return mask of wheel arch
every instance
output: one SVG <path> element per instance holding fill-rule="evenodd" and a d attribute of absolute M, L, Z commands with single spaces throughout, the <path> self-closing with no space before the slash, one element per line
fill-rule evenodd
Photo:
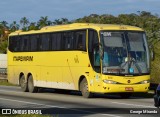
<path fill-rule="evenodd" d="M 39 86 L 36 84 L 35 77 L 30 71 L 27 75 L 27 83 L 28 81 L 30 76 L 32 76 L 33 81 L 35 86 Z"/>
<path fill-rule="evenodd" d="M 23 75 L 25 76 L 23 72 L 22 71 L 19 75 L 19 80 L 18 85 L 20 85 L 20 80 Z"/>
<path fill-rule="evenodd" d="M 29 77 L 33 74 L 29 73 L 27 75 L 27 82 L 29 78 Z M 32 77 L 33 77 L 33 76 L 32 75 Z"/>
<path fill-rule="evenodd" d="M 84 78 L 85 79 L 86 79 L 89 84 L 87 77 L 88 76 L 82 75 L 79 77 L 78 85 L 78 89 L 80 92 L 80 84 Z"/>

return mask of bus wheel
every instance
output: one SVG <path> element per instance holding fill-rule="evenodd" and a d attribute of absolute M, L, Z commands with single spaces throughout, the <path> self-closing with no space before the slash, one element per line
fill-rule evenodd
<path fill-rule="evenodd" d="M 123 99 L 126 99 L 131 97 L 132 95 L 132 93 L 120 93 L 120 97 Z"/>
<path fill-rule="evenodd" d="M 20 82 L 19 80 L 21 88 L 23 92 L 28 92 L 28 88 L 27 83 L 23 74 L 20 78 Z"/>
<path fill-rule="evenodd" d="M 89 92 L 88 89 L 88 84 L 86 79 L 85 78 L 81 81 L 80 86 L 80 90 L 82 94 L 83 97 L 87 98 L 91 98 L 93 95 L 93 93 Z"/>
<path fill-rule="evenodd" d="M 38 87 L 35 87 L 34 84 L 32 75 L 30 75 L 28 79 L 28 88 L 29 92 L 34 93 L 38 92 Z"/>

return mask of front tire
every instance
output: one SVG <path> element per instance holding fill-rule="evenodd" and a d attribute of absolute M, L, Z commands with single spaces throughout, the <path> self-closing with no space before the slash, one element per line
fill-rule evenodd
<path fill-rule="evenodd" d="M 93 93 L 89 92 L 88 89 L 88 84 L 86 79 L 85 78 L 81 81 L 80 86 L 80 90 L 82 94 L 82 96 L 86 98 L 90 98 L 93 97 Z"/>
<path fill-rule="evenodd" d="M 23 92 L 28 92 L 28 87 L 26 79 L 25 81 L 25 76 L 23 74 L 20 78 L 20 82 L 19 80 L 21 89 Z"/>
<path fill-rule="evenodd" d="M 34 93 L 38 92 L 38 87 L 35 87 L 34 84 L 33 78 L 31 74 L 28 79 L 28 88 L 29 92 Z"/>

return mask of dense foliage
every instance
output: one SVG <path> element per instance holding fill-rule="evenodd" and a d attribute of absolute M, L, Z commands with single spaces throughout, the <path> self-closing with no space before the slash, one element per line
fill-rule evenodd
<path fill-rule="evenodd" d="M 160 18 L 158 15 L 150 13 L 151 12 L 142 11 L 141 13 L 140 11 L 136 13 L 126 14 L 121 14 L 117 16 L 115 16 L 108 14 L 101 15 L 93 14 L 86 16 L 82 18 L 77 19 L 73 21 L 69 21 L 69 20 L 65 18 L 57 19 L 53 21 L 50 21 L 47 16 L 43 17 L 40 17 L 39 21 L 35 22 L 31 22 L 25 17 L 21 18 L 19 24 L 15 21 L 14 21 L 10 24 L 9 24 L 5 21 L 0 22 L 0 52 L 6 53 L 7 43 L 7 38 L 8 32 L 6 31 L 12 32 L 20 29 L 24 31 L 33 30 L 37 30 L 45 26 L 55 25 L 60 24 L 66 24 L 75 22 L 84 23 L 94 23 L 113 24 L 122 24 L 136 26 L 143 28 L 146 32 L 148 39 L 149 47 L 155 52 L 154 61 L 151 62 L 152 69 L 151 70 L 151 78 L 152 82 L 160 82 L 160 65 L 159 67 L 160 59 Z"/>

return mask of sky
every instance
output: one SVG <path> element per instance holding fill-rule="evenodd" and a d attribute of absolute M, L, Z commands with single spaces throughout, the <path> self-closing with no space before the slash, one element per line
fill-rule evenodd
<path fill-rule="evenodd" d="M 122 14 L 139 13 L 136 11 L 146 11 L 150 12 L 154 14 L 158 14 L 160 17 L 160 0 L 0 0 L 0 21 L 6 21 L 9 23 L 15 21 L 19 22 L 22 17 L 26 17 L 28 18 L 30 22 L 37 22 L 40 18 L 42 16 L 48 16 L 49 20 L 54 21 L 55 19 L 66 18 L 70 20 L 72 20 L 93 14 L 97 14 L 99 15 L 106 14 L 110 14 L 116 16 L 120 15 L 118 14 Z"/>

